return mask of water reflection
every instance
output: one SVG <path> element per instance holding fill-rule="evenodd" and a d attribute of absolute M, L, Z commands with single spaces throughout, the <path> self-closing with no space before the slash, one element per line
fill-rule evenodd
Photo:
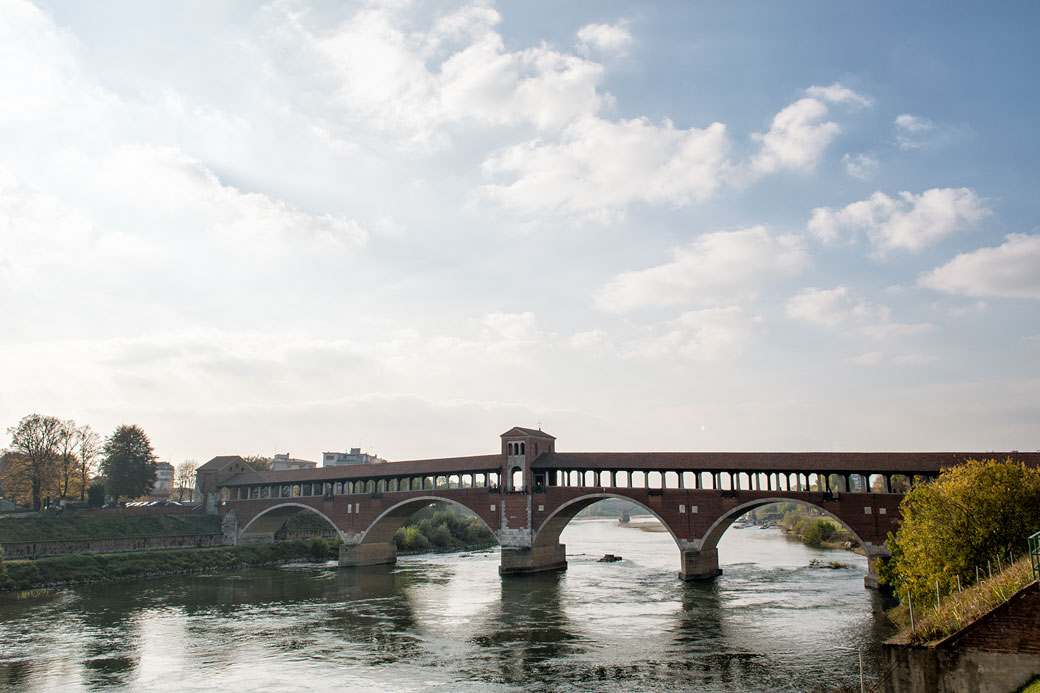
<path fill-rule="evenodd" d="M 471 637 L 471 642 L 492 656 L 501 681 L 518 684 L 531 680 L 535 671 L 546 661 L 567 656 L 576 650 L 581 638 L 573 631 L 561 605 L 560 574 L 553 572 L 520 577 L 500 582 L 500 598 L 494 610 L 489 613 L 476 628 L 476 634 Z"/>

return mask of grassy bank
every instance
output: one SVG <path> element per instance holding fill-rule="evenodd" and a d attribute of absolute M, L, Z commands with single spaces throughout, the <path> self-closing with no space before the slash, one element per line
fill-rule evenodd
<path fill-rule="evenodd" d="M 888 614 L 892 621 L 900 625 L 902 631 L 893 639 L 897 642 L 919 644 L 932 642 L 956 633 L 1014 595 L 1019 590 L 1034 580 L 1029 559 L 1022 559 L 1002 572 L 948 597 L 937 608 L 933 607 L 922 611 L 914 610 L 914 626 L 912 630 L 909 611 L 904 604 L 891 610 Z"/>
<path fill-rule="evenodd" d="M 87 516 L 72 516 L 17 518 L 0 518 L 0 542 L 37 541 L 57 541 L 81 539 L 104 539 L 149 536 L 166 536 L 220 533 L 221 519 L 215 515 L 171 514 L 172 515 L 108 516 L 95 517 Z"/>
<path fill-rule="evenodd" d="M 306 541 L 280 542 L 265 544 L 194 549 L 178 549 L 109 554 L 84 553 L 30 560 L 14 560 L 4 562 L 12 589 L 23 590 L 60 585 L 106 581 L 239 568 L 238 567 L 300 561 L 323 561 L 338 555 L 338 542 L 316 538 Z"/>

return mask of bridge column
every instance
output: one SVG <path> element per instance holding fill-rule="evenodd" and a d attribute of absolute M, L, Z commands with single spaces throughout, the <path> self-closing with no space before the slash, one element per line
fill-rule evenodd
<path fill-rule="evenodd" d="M 714 578 L 722 573 L 718 566 L 718 549 L 681 549 L 681 570 L 679 574 L 680 579 L 687 581 L 704 580 Z"/>
<path fill-rule="evenodd" d="M 520 575 L 557 570 L 565 570 L 567 566 L 565 550 L 565 545 L 560 544 L 541 546 L 501 546 L 500 576 Z"/>
<path fill-rule="evenodd" d="M 882 590 L 886 587 L 880 583 L 878 577 L 878 567 L 887 563 L 891 556 L 887 548 L 865 547 L 868 560 L 868 571 L 864 579 L 864 588 Z"/>
<path fill-rule="evenodd" d="M 363 543 L 341 544 L 339 551 L 339 559 L 338 563 L 340 567 L 356 567 L 378 565 L 391 565 L 396 563 L 396 548 L 393 542 L 374 542 L 372 543 Z"/>

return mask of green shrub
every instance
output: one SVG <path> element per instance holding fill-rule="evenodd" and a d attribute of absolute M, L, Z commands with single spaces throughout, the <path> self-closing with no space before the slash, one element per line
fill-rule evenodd
<path fill-rule="evenodd" d="M 825 540 L 829 538 L 833 529 L 833 524 L 821 518 L 816 520 L 808 527 L 803 536 L 803 541 L 808 545 L 812 547 L 819 548 Z"/>
<path fill-rule="evenodd" d="M 311 558 L 317 561 L 324 561 L 328 559 L 330 555 L 330 550 L 329 545 L 322 537 L 316 536 L 310 539 L 308 546 Z"/>

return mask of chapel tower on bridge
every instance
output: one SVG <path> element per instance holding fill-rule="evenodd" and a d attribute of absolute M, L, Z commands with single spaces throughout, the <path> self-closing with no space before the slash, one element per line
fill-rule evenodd
<path fill-rule="evenodd" d="M 522 491 L 545 486 L 544 473 L 537 475 L 532 474 L 531 463 L 542 454 L 555 452 L 555 437 L 542 431 L 521 427 L 514 427 L 501 435 L 502 453 L 505 457 L 505 465 L 502 472 L 503 485 L 506 491 Z"/>

